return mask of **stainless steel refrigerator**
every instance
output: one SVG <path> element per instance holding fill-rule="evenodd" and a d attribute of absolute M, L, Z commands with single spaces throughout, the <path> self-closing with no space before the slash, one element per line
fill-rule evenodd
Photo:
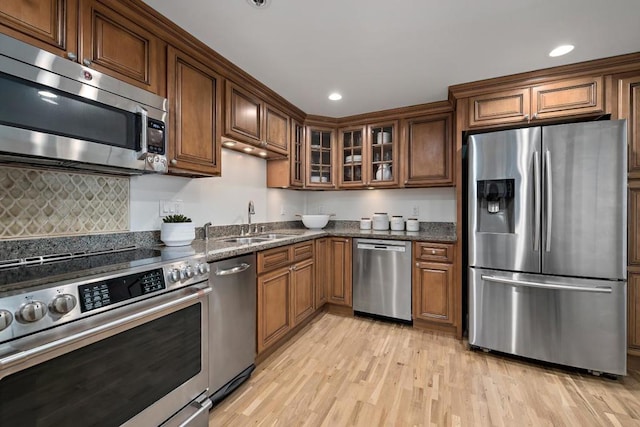
<path fill-rule="evenodd" d="M 597 121 L 502 131 L 470 136 L 468 142 L 468 226 L 469 345 L 603 373 L 626 375 L 627 233 L 627 150 L 625 121 Z"/>

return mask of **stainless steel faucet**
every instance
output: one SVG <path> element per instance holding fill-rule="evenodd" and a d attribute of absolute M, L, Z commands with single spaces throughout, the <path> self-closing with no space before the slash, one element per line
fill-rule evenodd
<path fill-rule="evenodd" d="M 209 238 L 209 234 L 208 227 L 212 225 L 212 223 L 210 222 L 208 222 L 203 225 L 204 232 L 204 236 L 205 240 L 208 240 Z"/>
<path fill-rule="evenodd" d="M 251 216 L 254 215 L 255 215 L 254 205 L 253 201 L 250 200 L 248 206 L 248 229 L 247 234 L 250 234 L 251 232 Z"/>

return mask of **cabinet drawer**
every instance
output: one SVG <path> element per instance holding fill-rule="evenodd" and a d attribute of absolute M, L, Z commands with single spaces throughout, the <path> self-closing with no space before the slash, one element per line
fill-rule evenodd
<path fill-rule="evenodd" d="M 473 127 L 512 123 L 521 122 L 525 122 L 529 119 L 530 105 L 530 89 L 526 88 L 499 92 L 469 98 L 469 126 Z"/>
<path fill-rule="evenodd" d="M 258 274 L 273 270 L 280 267 L 288 265 L 292 262 L 291 250 L 291 246 L 285 246 L 283 247 L 275 248 L 259 252 L 257 253 Z"/>
<path fill-rule="evenodd" d="M 305 242 L 293 245 L 293 262 L 296 262 L 313 257 L 314 251 L 314 246 L 313 241 L 308 241 L 310 242 Z"/>
<path fill-rule="evenodd" d="M 416 260 L 433 261 L 451 263 L 453 262 L 454 246 L 453 244 L 446 244 L 422 242 L 417 242 L 415 245 L 415 252 L 414 256 Z"/>

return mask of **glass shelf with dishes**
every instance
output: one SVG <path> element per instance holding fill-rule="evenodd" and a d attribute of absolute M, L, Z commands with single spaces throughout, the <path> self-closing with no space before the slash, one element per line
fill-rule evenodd
<path fill-rule="evenodd" d="M 363 127 L 356 127 L 340 130 L 340 149 L 339 147 L 341 167 L 340 184 L 342 187 L 355 186 L 363 186 L 363 165 L 364 139 L 365 131 Z"/>
<path fill-rule="evenodd" d="M 369 173 L 370 179 L 367 185 L 387 185 L 397 182 L 396 166 L 397 141 L 396 132 L 397 126 L 395 122 L 369 126 L 371 140 L 370 147 L 370 158 L 371 160 Z"/>

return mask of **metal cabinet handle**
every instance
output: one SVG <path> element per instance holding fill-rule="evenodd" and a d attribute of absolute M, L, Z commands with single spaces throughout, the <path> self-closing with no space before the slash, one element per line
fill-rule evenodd
<path fill-rule="evenodd" d="M 169 162 L 173 165 L 176 165 L 178 163 L 176 159 L 173 159 Z"/>
<path fill-rule="evenodd" d="M 534 120 L 538 118 L 538 113 L 534 113 L 533 117 L 532 118 L 533 120 L 534 118 Z"/>
<path fill-rule="evenodd" d="M 549 252 L 551 251 L 552 218 L 552 204 L 553 200 L 552 189 L 552 182 L 551 159 L 551 155 L 550 151 L 545 151 L 546 165 L 545 164 L 546 171 L 546 183 L 545 188 L 546 196 L 546 218 L 547 220 L 546 225 L 547 229 L 546 242 L 546 251 Z"/>
<path fill-rule="evenodd" d="M 433 250 L 432 248 L 431 254 L 434 255 L 436 254 L 436 250 Z"/>
<path fill-rule="evenodd" d="M 416 267 L 419 267 L 419 263 L 417 261 L 415 264 Z"/>
<path fill-rule="evenodd" d="M 92 63 L 90 60 L 85 58 L 83 61 L 83 65 L 84 65 L 88 67 L 90 67 Z"/>
<path fill-rule="evenodd" d="M 534 198 L 535 196 L 534 205 L 535 218 L 534 231 L 534 245 L 533 250 L 538 252 L 540 243 L 541 223 L 541 195 L 540 172 L 540 161 L 539 152 L 535 151 L 534 156 Z"/>
<path fill-rule="evenodd" d="M 67 52 L 67 58 L 74 61 L 77 59 L 77 55 L 73 52 Z"/>
<path fill-rule="evenodd" d="M 529 120 L 529 116 L 527 113 L 523 118 L 524 121 L 528 121 Z"/>

